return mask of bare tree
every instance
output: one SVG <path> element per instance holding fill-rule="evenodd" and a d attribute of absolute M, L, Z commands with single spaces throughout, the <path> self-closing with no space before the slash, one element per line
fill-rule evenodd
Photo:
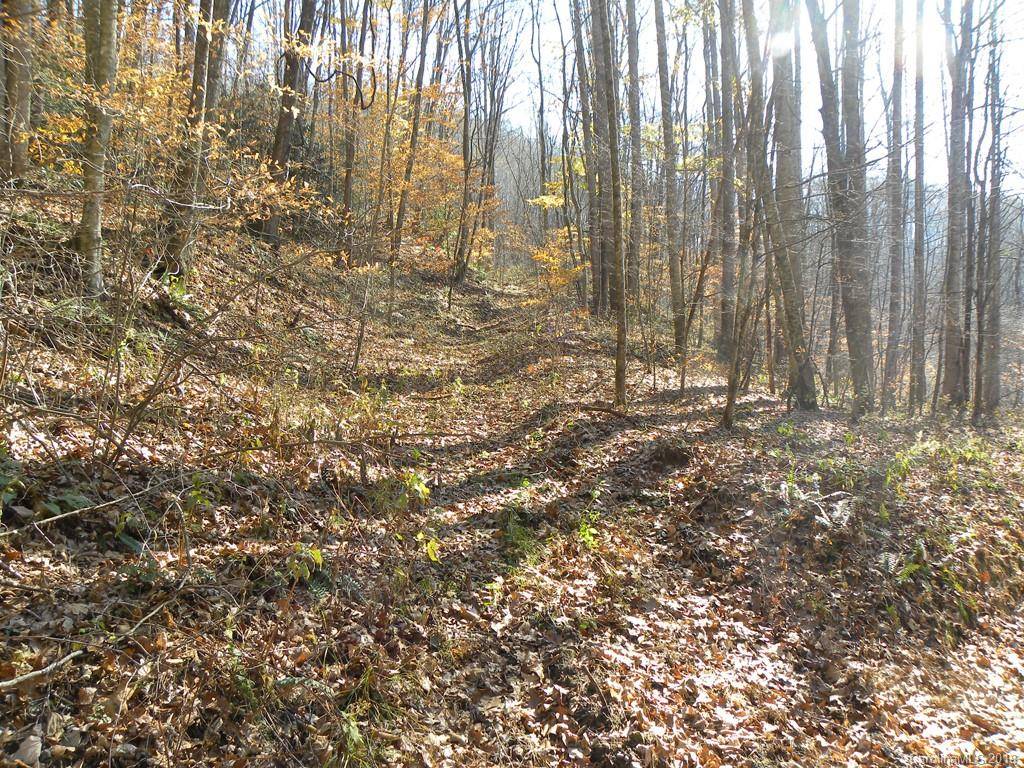
<path fill-rule="evenodd" d="M 541 16 L 539 7 L 536 2 L 531 2 L 531 53 L 537 69 L 538 87 L 537 127 L 538 135 L 538 193 L 541 197 L 547 194 L 548 172 L 549 165 L 545 108 L 545 93 L 543 71 L 543 58 L 541 28 Z M 549 225 L 549 216 L 547 206 L 542 204 L 539 208 L 540 226 L 540 242 L 545 242 Z"/>
<path fill-rule="evenodd" d="M 619 121 L 614 80 L 611 47 L 610 22 L 606 0 L 590 0 L 594 40 L 595 82 L 599 84 L 595 122 L 603 123 L 605 143 L 602 153 L 602 165 L 599 179 L 604 210 L 607 215 L 602 233 L 604 246 L 611 259 L 611 287 L 616 326 L 615 389 L 615 405 L 625 406 L 626 342 L 625 282 L 622 248 L 622 217 L 619 160 Z"/>
<path fill-rule="evenodd" d="M 595 315 L 601 313 L 602 295 L 602 281 L 603 266 L 600 243 L 600 204 L 597 194 L 597 154 L 594 144 L 591 88 L 587 60 L 587 52 L 584 42 L 582 18 L 579 0 L 572 0 L 572 25 L 577 69 L 581 124 L 583 138 L 585 177 L 587 187 L 588 233 L 589 254 L 591 269 L 591 290 L 590 311 Z"/>
<path fill-rule="evenodd" d="M 999 5 L 992 8 L 990 27 L 990 50 L 988 74 L 988 107 L 991 135 L 988 162 L 990 185 L 987 204 L 986 238 L 984 257 L 979 259 L 977 308 L 978 335 L 973 416 L 976 421 L 993 414 L 998 407 L 1001 397 L 1001 329 L 1002 217 L 1003 198 L 1002 191 L 1003 162 L 1002 131 L 1004 108 L 1000 82 L 1000 44 L 998 20 Z"/>
<path fill-rule="evenodd" d="M 924 92 L 924 0 L 918 0 L 916 17 L 914 154 L 915 158 L 914 203 L 914 235 L 911 364 L 908 404 L 911 411 L 920 411 L 924 405 L 926 394 L 925 349 L 926 300 L 925 285 L 925 165 Z"/>
<path fill-rule="evenodd" d="M 904 249 L 905 235 L 904 187 L 903 180 L 903 74 L 904 66 L 903 43 L 903 0 L 895 0 L 895 12 L 893 82 L 891 96 L 890 139 L 887 177 L 889 257 L 889 291 L 888 326 L 881 396 L 881 406 L 883 415 L 891 403 L 902 335 Z"/>
<path fill-rule="evenodd" d="M 29 166 L 28 152 L 30 132 L 33 52 L 32 26 L 35 9 L 31 0 L 4 0 L 0 6 L 0 55 L 3 66 L 3 108 L 0 123 L 2 134 L 0 138 L 0 179 L 20 179 L 27 173 Z"/>
<path fill-rule="evenodd" d="M 168 225 L 162 234 L 163 252 L 160 257 L 160 271 L 166 274 L 184 274 L 188 268 L 196 230 L 196 202 L 201 196 L 206 185 L 208 153 L 212 138 L 211 123 L 214 119 L 219 97 L 223 52 L 223 43 L 229 8 L 229 0 L 200 0 L 188 113 L 183 128 L 183 139 L 172 191 L 175 197 L 168 206 Z"/>
<path fill-rule="evenodd" d="M 641 131 L 639 65 L 639 42 L 635 0 L 626 0 L 628 63 L 628 108 L 630 132 L 630 213 L 626 262 L 626 292 L 636 305 L 639 299 L 640 255 L 643 230 L 644 182 Z"/>
<path fill-rule="evenodd" d="M 764 67 L 760 51 L 760 36 L 752 0 L 743 0 L 742 5 L 750 79 L 750 94 L 747 102 L 748 153 L 749 174 L 764 213 L 765 227 L 775 274 L 777 278 L 782 308 L 783 331 L 788 354 L 792 359 L 792 365 L 797 374 L 791 392 L 799 409 L 817 410 L 817 402 L 812 361 L 808 344 L 801 295 L 798 285 L 795 250 L 796 241 L 786 230 L 771 178 L 767 155 Z M 785 14 L 787 0 L 773 0 L 772 10 L 776 28 Z M 776 136 L 780 135 L 779 117 L 790 112 L 790 108 L 775 108 Z M 792 88 L 782 87 L 776 94 L 776 101 L 794 93 Z M 777 186 L 784 188 L 792 186 L 795 182 L 783 176 L 777 179 Z M 783 138 L 790 133 L 784 122 L 780 131 Z M 785 146 L 786 138 L 778 139 Z"/>
<path fill-rule="evenodd" d="M 721 22 L 721 66 L 720 70 L 721 116 L 721 170 L 719 247 L 722 266 L 718 352 L 722 359 L 731 361 L 733 357 L 733 340 L 736 315 L 736 259 L 738 246 L 737 235 L 736 200 L 735 128 L 734 107 L 735 95 L 737 88 L 737 61 L 735 31 L 735 9 L 734 0 L 719 0 L 719 14 Z"/>
<path fill-rule="evenodd" d="M 661 118 L 663 153 L 665 227 L 664 240 L 669 266 L 671 306 L 675 350 L 681 371 L 685 365 L 683 358 L 685 354 L 685 310 L 681 278 L 681 246 L 679 236 L 680 223 L 679 194 L 677 171 L 678 155 L 674 121 L 672 90 L 668 64 L 668 58 L 663 0 L 654 0 L 661 107 Z"/>
<path fill-rule="evenodd" d="M 966 112 L 968 71 L 972 48 L 973 20 L 973 0 L 963 0 L 959 23 L 959 40 L 956 33 L 950 0 L 945 0 L 943 11 L 947 27 L 947 59 L 951 80 L 948 162 L 948 213 L 947 246 L 943 294 L 944 342 L 941 393 L 950 407 L 960 408 L 968 401 L 965 386 L 965 354 L 968 341 L 965 337 L 963 321 L 964 307 L 964 275 L 965 227 L 969 192 L 966 153 Z"/>
<path fill-rule="evenodd" d="M 872 409 L 874 404 L 874 377 L 872 327 L 866 221 L 866 171 L 863 114 L 861 95 L 863 79 L 860 28 L 860 0 L 842 0 L 843 52 L 839 84 L 833 72 L 826 20 L 818 0 L 807 0 L 818 67 L 822 104 L 823 131 L 828 169 L 828 186 L 836 233 L 836 256 L 854 396 L 853 415 L 857 418 Z"/>
<path fill-rule="evenodd" d="M 283 185 L 288 181 L 289 170 L 288 166 L 292 143 L 293 131 L 301 99 L 305 92 L 306 82 L 305 50 L 311 42 L 316 13 L 316 0 L 301 0 L 300 15 L 297 27 L 286 34 L 284 49 L 284 73 L 282 81 L 280 105 L 278 112 L 273 145 L 269 160 L 271 177 L 275 184 Z M 274 243 L 279 241 L 280 211 L 273 211 L 259 223 L 258 231 L 262 237 Z"/>
<path fill-rule="evenodd" d="M 415 80 L 415 90 L 413 96 L 413 111 L 410 128 L 409 148 L 400 192 L 395 224 L 392 235 L 391 248 L 391 258 L 392 262 L 398 259 L 402 243 L 404 225 L 407 212 L 409 195 L 416 161 L 423 102 L 422 95 L 427 56 L 427 44 L 430 32 L 430 17 L 432 0 L 421 0 L 421 22 L 419 55 Z"/>
<path fill-rule="evenodd" d="M 83 179 L 86 196 L 77 236 L 79 252 L 85 264 L 89 289 L 96 297 L 105 293 L 102 260 L 102 218 L 105 193 L 105 169 L 109 142 L 112 129 L 112 114 L 105 104 L 114 86 L 117 64 L 117 19 L 118 5 L 115 0 L 83 0 L 84 34 L 86 59 L 85 80 L 91 91 L 86 111 L 86 131 L 83 158 Z"/>

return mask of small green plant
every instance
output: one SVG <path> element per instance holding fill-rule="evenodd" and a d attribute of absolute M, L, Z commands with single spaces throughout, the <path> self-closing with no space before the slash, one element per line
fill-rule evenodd
<path fill-rule="evenodd" d="M 484 585 L 487 595 L 484 600 L 485 605 L 493 607 L 500 602 L 504 584 L 504 578 L 499 575 L 496 579 Z"/>
<path fill-rule="evenodd" d="M 440 557 L 439 553 L 441 542 L 435 537 L 421 531 L 416 534 L 416 540 L 421 544 L 424 553 L 428 560 L 434 563 L 440 562 Z"/>
<path fill-rule="evenodd" d="M 402 513 L 421 507 L 429 499 L 430 491 L 425 479 L 417 470 L 407 470 L 394 477 L 388 478 L 379 484 L 374 495 L 375 504 L 379 511 L 387 514 Z"/>
<path fill-rule="evenodd" d="M 888 524 L 891 520 L 891 516 L 888 510 L 886 503 L 884 501 L 880 503 L 878 511 L 878 516 L 881 522 Z"/>
<path fill-rule="evenodd" d="M 779 435 L 786 438 L 791 437 L 795 434 L 795 426 L 790 422 L 782 422 L 777 426 L 776 430 Z"/>
<path fill-rule="evenodd" d="M 10 504 L 21 496 L 25 490 L 25 484 L 18 464 L 0 454 L 0 507 Z"/>
<path fill-rule="evenodd" d="M 533 532 L 528 526 L 523 523 L 523 511 L 515 506 L 511 506 L 506 509 L 503 534 L 508 546 L 515 558 L 522 558 L 531 554 L 537 545 Z"/>
<path fill-rule="evenodd" d="M 587 510 L 580 515 L 577 527 L 577 536 L 586 548 L 590 550 L 595 550 L 598 546 L 598 529 L 594 524 L 598 521 L 599 515 L 596 510 Z"/>
<path fill-rule="evenodd" d="M 189 301 L 190 297 L 185 280 L 180 276 L 171 274 L 167 274 L 161 279 L 167 289 L 168 297 L 172 304 L 183 309 L 189 309 Z"/>
<path fill-rule="evenodd" d="M 913 552 L 904 557 L 903 564 L 896 576 L 896 580 L 897 584 L 902 584 L 921 575 L 925 575 L 929 564 L 929 560 L 924 539 L 918 539 Z"/>
<path fill-rule="evenodd" d="M 313 575 L 323 567 L 324 561 L 321 550 L 303 543 L 295 543 L 294 552 L 287 557 L 286 567 L 294 582 L 309 582 Z"/>
<path fill-rule="evenodd" d="M 183 518 L 191 525 L 201 525 L 201 521 L 204 515 L 212 509 L 216 502 L 217 497 L 216 488 L 197 472 L 192 475 L 190 487 L 185 491 L 182 503 Z"/>
<path fill-rule="evenodd" d="M 73 490 L 68 490 L 42 503 L 44 508 L 49 512 L 56 515 L 61 513 L 79 510 L 88 507 L 92 504 L 91 500 L 82 494 Z"/>
<path fill-rule="evenodd" d="M 343 765 L 349 765 L 354 764 L 359 765 L 366 764 L 368 756 L 365 740 L 360 730 L 358 722 L 354 714 L 346 710 L 342 714 L 339 724 L 341 748 Z"/>

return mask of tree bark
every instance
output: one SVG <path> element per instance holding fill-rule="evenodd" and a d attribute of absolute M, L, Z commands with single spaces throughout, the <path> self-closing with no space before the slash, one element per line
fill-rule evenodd
<path fill-rule="evenodd" d="M 427 54 L 427 46 L 430 30 L 429 18 L 432 0 L 421 0 L 422 6 L 420 47 L 413 98 L 413 112 L 411 120 L 409 146 L 400 194 L 391 245 L 391 260 L 394 264 L 399 257 L 402 243 L 404 225 L 407 211 L 408 201 L 417 154 L 423 100 L 422 96 Z"/>
<path fill-rule="evenodd" d="M 1002 263 L 1002 201 L 1003 151 L 1002 146 L 1003 96 L 1000 85 L 1000 47 L 998 9 L 994 9 L 991 24 L 988 106 L 992 138 L 989 152 L 990 188 L 988 199 L 987 244 L 984 261 L 979 264 L 978 327 L 978 353 L 976 363 L 977 369 L 974 414 L 976 420 L 993 415 L 999 406 L 1001 395 L 1001 330 L 1002 296 L 1001 285 Z"/>
<path fill-rule="evenodd" d="M 271 178 L 276 186 L 281 187 L 287 183 L 289 172 L 288 166 L 292 140 L 292 135 L 300 100 L 305 91 L 305 63 L 302 49 L 310 44 L 316 13 L 316 0 L 302 0 L 298 28 L 286 36 L 283 56 L 285 60 L 281 99 L 277 119 L 273 146 L 269 160 Z M 259 232 L 262 237 L 276 245 L 279 241 L 280 211 L 272 211 L 269 215 L 260 222 Z"/>
<path fill-rule="evenodd" d="M 887 178 L 889 258 L 889 283 L 888 334 L 886 344 L 881 399 L 881 407 L 883 416 L 892 402 L 900 347 L 902 338 L 903 286 L 905 223 L 903 174 L 903 73 L 904 67 L 903 44 L 903 0 L 895 0 L 895 36 L 893 81 L 891 99 L 891 126 Z"/>
<path fill-rule="evenodd" d="M 862 66 L 860 35 L 860 0 L 843 0 L 843 58 L 840 74 L 842 98 L 831 65 L 826 21 L 817 0 L 806 0 L 811 19 L 812 36 L 817 56 L 822 102 L 823 133 L 825 139 L 829 194 L 836 227 L 836 261 L 838 268 L 851 376 L 854 389 L 853 418 L 858 418 L 874 408 L 874 377 L 872 327 L 866 220 L 866 172 L 863 115 L 861 100 Z M 839 139 L 845 135 L 845 146 Z"/>
<path fill-rule="evenodd" d="M 673 115 L 674 115 L 671 83 L 669 71 L 663 0 L 654 0 L 661 107 L 661 120 L 663 151 L 665 245 L 669 266 L 669 272 L 674 346 L 678 364 L 682 371 L 684 351 L 685 310 L 681 279 L 680 248 L 679 234 L 680 224 L 679 194 L 677 172 L 678 154 Z"/>
<path fill-rule="evenodd" d="M 579 0 L 572 0 L 572 21 L 577 70 L 582 134 L 583 134 L 585 177 L 587 187 L 589 260 L 591 269 L 591 288 L 590 311 L 593 316 L 601 312 L 601 290 L 603 265 L 601 259 L 600 234 L 600 204 L 597 192 L 598 185 L 597 176 L 598 162 L 594 144 L 591 88 L 587 62 L 587 53 L 583 36 L 583 25 Z"/>
<path fill-rule="evenodd" d="M 947 58 L 951 80 L 949 146 L 948 154 L 947 247 L 943 293 L 944 363 L 940 393 L 949 407 L 959 409 L 966 403 L 967 395 L 964 386 L 964 347 L 966 343 L 963 324 L 964 290 L 963 273 L 965 242 L 965 221 L 967 205 L 966 130 L 966 84 L 968 61 L 972 46 L 971 39 L 973 28 L 973 0 L 964 0 L 960 21 L 960 36 L 957 42 L 950 0 L 945 1 L 945 13 L 947 24 Z"/>
<path fill-rule="evenodd" d="M 628 102 L 630 133 L 630 214 L 626 263 L 626 292 L 635 306 L 639 305 L 640 254 L 643 230 L 644 180 L 642 158 L 639 70 L 639 42 L 636 15 L 635 0 L 626 0 L 628 63 L 629 82 L 628 87 Z"/>
<path fill-rule="evenodd" d="M 224 37 L 229 9 L 229 0 L 201 0 L 199 10 L 200 16 L 195 45 L 189 108 L 183 128 L 182 145 L 172 189 L 173 199 L 168 206 L 168 226 L 163 236 L 164 248 L 159 265 L 159 271 L 165 274 L 184 275 L 189 269 L 197 225 L 196 205 L 206 186 L 208 155 L 213 136 L 211 123 L 216 119 L 216 110 L 219 99 Z"/>
<path fill-rule="evenodd" d="M 927 395 L 927 386 L 925 368 L 925 333 L 926 311 L 925 274 L 925 197 L 924 63 L 923 49 L 924 45 L 923 21 L 924 17 L 924 0 L 917 0 L 917 21 L 915 61 L 915 113 L 914 136 L 915 168 L 914 193 L 914 239 L 913 272 L 912 326 L 910 385 L 908 401 L 910 410 L 919 412 L 923 409 Z"/>
<path fill-rule="evenodd" d="M 803 309 L 794 267 L 794 242 L 786 232 L 768 167 L 765 121 L 765 93 L 763 63 L 760 53 L 760 37 L 752 0 L 743 0 L 742 5 L 751 83 L 747 108 L 748 112 L 747 125 L 750 132 L 748 143 L 750 149 L 747 160 L 752 182 L 762 205 L 768 236 L 765 240 L 766 251 L 773 260 L 781 294 L 783 329 L 788 353 L 793 359 L 792 364 L 797 374 L 791 393 L 800 410 L 817 410 L 817 401 L 813 367 L 806 335 Z M 780 4 L 787 0 L 773 0 L 772 8 L 775 19 L 780 18 L 784 9 Z M 784 87 L 778 93 L 783 97 L 793 91 Z M 775 108 L 775 119 L 788 110 Z M 780 182 L 788 187 L 793 181 L 783 178 Z"/>
<path fill-rule="evenodd" d="M 112 116 L 104 104 L 113 89 L 117 64 L 117 18 L 118 6 L 116 0 L 83 0 L 84 34 L 86 60 L 85 79 L 92 92 L 86 111 L 86 131 L 82 171 L 86 196 L 77 236 L 79 253 L 85 263 L 89 291 L 96 296 L 102 296 L 105 292 L 102 258 L 102 218 L 105 189 L 105 168 L 112 125 Z"/>
<path fill-rule="evenodd" d="M 4 96 L 2 121 L 3 137 L 2 146 L 3 154 L 0 158 L 0 179 L 23 179 L 29 168 L 28 148 L 30 131 L 33 52 L 32 23 L 35 12 L 32 0 L 2 0 L 2 53 L 4 61 Z"/>
<path fill-rule="evenodd" d="M 734 327 L 736 319 L 736 260 L 738 247 L 737 236 L 735 151 L 735 95 L 737 88 L 737 71 L 735 31 L 735 9 L 734 0 L 719 0 L 719 14 L 721 22 L 721 98 L 721 146 L 722 172 L 720 196 L 720 240 L 719 247 L 722 265 L 718 352 L 721 359 L 731 361 L 734 356 Z"/>
<path fill-rule="evenodd" d="M 596 122 L 604 124 L 605 145 L 602 154 L 602 171 L 600 182 L 605 211 L 608 215 L 603 231 L 604 248 L 611 261 L 611 289 L 615 313 L 616 335 L 615 380 L 615 406 L 626 405 L 625 379 L 626 369 L 626 327 L 625 280 L 622 247 L 622 217 L 619 166 L 619 122 L 615 91 L 611 47 L 610 22 L 606 0 L 591 0 L 591 7 L 596 68 L 595 81 L 600 84 L 598 103 L 601 108 L 595 111 Z"/>
<path fill-rule="evenodd" d="M 776 182 L 775 191 L 780 220 L 781 235 L 787 241 L 791 262 L 790 268 L 796 305 L 801 313 L 801 324 L 806 327 L 805 295 L 801 252 L 804 238 L 803 177 L 800 134 L 801 128 L 794 48 L 777 46 L 773 53 L 773 85 L 775 112 Z M 782 0 L 772 6 L 771 26 L 773 39 L 786 40 L 794 25 L 793 19 L 799 15 L 796 0 Z M 792 355 L 787 355 L 788 389 L 791 393 L 800 375 Z"/>

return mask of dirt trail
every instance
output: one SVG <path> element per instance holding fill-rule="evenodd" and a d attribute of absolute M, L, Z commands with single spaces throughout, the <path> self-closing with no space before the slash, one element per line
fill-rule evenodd
<path fill-rule="evenodd" d="M 430 526 L 440 545 L 430 578 L 438 591 L 430 610 L 440 652 L 429 655 L 432 722 L 454 724 L 428 736 L 419 751 L 434 762 L 549 765 L 561 762 L 601 765 L 888 765 L 917 758 L 1024 755 L 1020 692 L 1024 684 L 1016 623 L 997 616 L 981 618 L 982 629 L 946 648 L 925 628 L 926 615 L 899 627 L 863 593 L 894 585 L 855 582 L 881 579 L 866 563 L 880 548 L 854 494 L 812 492 L 838 503 L 840 520 L 821 523 L 822 503 L 809 492 L 800 511 L 798 482 L 784 499 L 773 486 L 788 468 L 849 447 L 849 427 L 838 414 L 790 421 L 775 402 L 752 395 L 740 406 L 749 427 L 732 436 L 715 428 L 721 388 L 698 383 L 686 396 L 650 390 L 650 379 L 633 382 L 634 408 L 620 417 L 600 405 L 609 396 L 610 361 L 592 342 L 552 328 L 530 329 L 512 313 L 500 341 L 462 347 L 461 380 L 470 383 L 442 419 L 452 431 L 475 435 L 428 454 L 432 485 Z M 787 440 L 781 424 L 810 436 L 791 463 L 772 456 Z M 992 659 L 983 676 L 968 674 L 982 654 Z"/>

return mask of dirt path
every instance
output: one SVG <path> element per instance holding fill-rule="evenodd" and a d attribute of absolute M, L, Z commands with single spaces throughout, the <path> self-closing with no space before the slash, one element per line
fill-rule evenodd
<path fill-rule="evenodd" d="M 1000 617 L 982 618 L 981 629 L 945 648 L 927 628 L 925 614 L 900 627 L 871 604 L 881 586 L 866 563 L 891 541 L 865 541 L 876 531 L 857 514 L 855 493 L 831 494 L 842 520 L 821 523 L 821 503 L 807 490 L 809 512 L 800 509 L 798 481 L 782 499 L 775 483 L 786 476 L 773 453 L 785 447 L 787 428 L 810 435 L 794 464 L 850 446 L 849 428 L 839 415 L 793 423 L 773 402 L 750 396 L 741 408 L 752 428 L 727 436 L 715 428 L 719 388 L 696 386 L 686 398 L 651 390 L 649 381 L 634 383 L 635 408 L 621 418 L 601 408 L 608 396 L 609 360 L 586 341 L 552 329 L 526 329 L 521 318 L 496 345 L 462 347 L 460 401 L 442 417 L 452 431 L 475 435 L 432 452 L 427 463 L 433 487 L 428 527 L 440 546 L 429 577 L 435 588 L 428 666 L 430 723 L 436 726 L 417 748 L 427 762 L 463 764 L 724 765 L 880 765 L 969 754 L 974 760 L 1024 754 L 1018 625 Z M 982 676 L 976 665 L 981 657 L 991 658 Z"/>

